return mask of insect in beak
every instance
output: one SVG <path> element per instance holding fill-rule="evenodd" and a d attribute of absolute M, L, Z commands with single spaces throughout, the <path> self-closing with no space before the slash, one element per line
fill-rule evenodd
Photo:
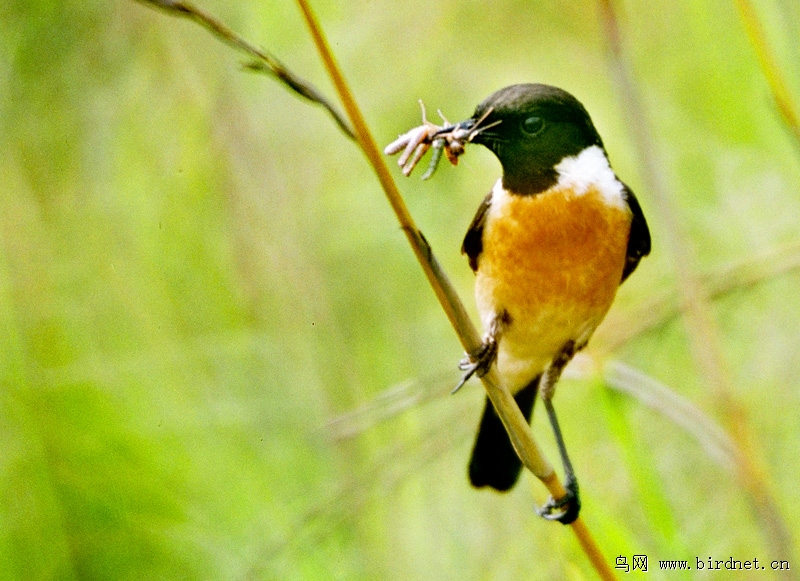
<path fill-rule="evenodd" d="M 408 176 L 430 147 L 434 150 L 427 170 L 422 177 L 423 181 L 433 174 L 437 167 L 443 151 L 452 165 L 457 165 L 458 159 L 465 151 L 465 144 L 470 142 L 483 131 L 498 124 L 498 121 L 481 126 L 492 111 L 491 107 L 478 120 L 470 119 L 452 125 L 439 110 L 439 114 L 446 125 L 442 126 L 436 125 L 427 120 L 424 106 L 420 100 L 422 110 L 423 124 L 412 129 L 387 146 L 384 151 L 389 156 L 404 150 L 397 163 L 403 168 L 404 175 Z"/>

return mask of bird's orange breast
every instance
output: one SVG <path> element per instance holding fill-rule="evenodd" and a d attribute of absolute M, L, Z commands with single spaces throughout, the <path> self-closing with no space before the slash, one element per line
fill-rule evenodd
<path fill-rule="evenodd" d="M 485 327 L 494 316 L 507 312 L 510 323 L 503 329 L 498 358 L 498 371 L 507 377 L 512 390 L 521 388 L 547 365 L 567 341 L 586 342 L 610 307 L 622 278 L 632 214 L 625 204 L 611 204 L 597 188 L 590 187 L 578 196 L 569 188 L 555 188 L 533 196 L 518 196 L 496 187 L 483 233 L 483 250 L 479 259 L 476 284 L 476 298 Z"/>

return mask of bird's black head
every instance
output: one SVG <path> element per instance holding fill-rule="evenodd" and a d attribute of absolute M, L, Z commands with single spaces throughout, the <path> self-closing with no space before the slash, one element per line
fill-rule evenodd
<path fill-rule="evenodd" d="M 580 102 L 568 93 L 555 87 L 539 84 L 519 84 L 504 88 L 492 94 L 477 107 L 472 118 L 464 123 L 467 127 L 471 123 L 478 129 L 486 127 L 483 131 L 477 131 L 472 141 L 484 145 L 493 151 L 503 166 L 503 183 L 505 188 L 520 194 L 533 194 L 546 190 L 557 182 L 558 176 L 555 167 L 565 157 L 576 155 L 589 146 L 596 145 L 602 148 L 602 142 L 587 112 Z"/>

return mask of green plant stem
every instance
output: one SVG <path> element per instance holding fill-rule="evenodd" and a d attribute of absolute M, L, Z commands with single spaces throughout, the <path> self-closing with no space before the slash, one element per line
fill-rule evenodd
<path fill-rule="evenodd" d="M 341 114 L 315 86 L 290 70 L 275 56 L 243 38 L 213 15 L 186 0 L 136 0 L 140 3 L 160 9 L 173 16 L 188 18 L 207 29 L 219 40 L 256 60 L 246 65 L 247 70 L 269 74 L 299 96 L 324 108 L 348 137 L 355 140 L 355 134 L 347 121 Z"/>
<path fill-rule="evenodd" d="M 455 290 L 434 255 L 432 250 L 411 216 L 388 168 L 345 81 L 315 18 L 306 2 L 297 0 L 322 59 L 354 128 L 358 142 L 376 174 L 390 204 L 426 276 L 466 351 L 475 351 L 481 344 L 480 335 L 473 324 Z M 553 469 L 531 437 L 527 423 L 507 389 L 499 387 L 495 371 L 491 371 L 483 377 L 491 398 L 504 422 L 517 427 L 511 437 L 523 457 L 523 462 L 538 478 L 547 478 L 553 473 Z M 526 432 L 527 437 L 518 435 Z"/>
<path fill-rule="evenodd" d="M 435 293 L 458 335 L 466 351 L 473 352 L 480 344 L 480 336 L 468 316 L 458 296 L 433 255 L 432 251 L 411 217 L 387 166 L 346 83 L 314 14 L 306 0 L 297 0 L 318 50 L 356 133 L 358 141 L 375 172 L 410 244 Z M 556 499 L 566 495 L 563 486 L 533 438 L 527 422 L 507 389 L 498 382 L 496 373 L 493 368 L 482 379 L 486 391 L 505 426 L 523 464 L 542 481 Z M 614 574 L 582 519 L 578 518 L 571 526 L 582 548 L 601 578 L 614 580 Z"/>

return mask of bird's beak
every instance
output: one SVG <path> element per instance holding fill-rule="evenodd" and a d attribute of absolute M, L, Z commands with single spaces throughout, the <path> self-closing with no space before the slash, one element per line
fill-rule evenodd
<path fill-rule="evenodd" d="M 468 136 L 476 125 L 476 121 L 473 119 L 469 119 L 452 125 L 446 126 L 436 132 L 433 137 L 435 137 L 444 134 L 449 134 L 452 136 Z"/>
<path fill-rule="evenodd" d="M 470 118 L 470 119 L 465 120 L 455 124 L 455 127 L 466 132 L 472 131 L 475 127 L 478 122 L 474 119 Z"/>
<path fill-rule="evenodd" d="M 483 112 L 480 116 L 468 119 L 442 129 L 436 132 L 436 135 L 442 135 L 446 134 L 451 143 L 455 141 L 463 144 L 472 142 L 486 145 L 486 143 L 481 137 L 482 132 L 501 123 L 499 119 L 487 123 L 487 119 L 493 111 L 492 106 Z"/>

